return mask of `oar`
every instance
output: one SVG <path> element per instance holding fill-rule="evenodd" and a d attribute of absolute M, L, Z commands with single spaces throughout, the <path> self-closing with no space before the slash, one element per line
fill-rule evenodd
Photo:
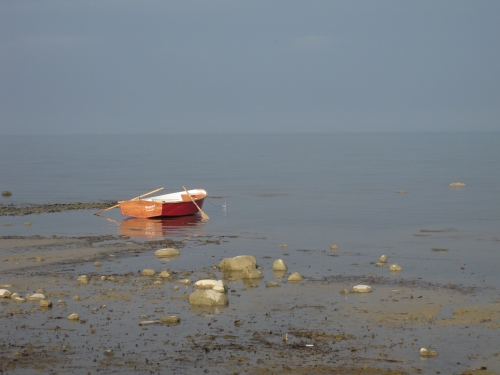
<path fill-rule="evenodd" d="M 193 203 L 194 203 L 200 212 L 203 220 L 208 220 L 209 218 L 209 216 L 203 212 L 201 208 L 198 205 L 193 199 L 191 195 L 189 193 L 187 189 L 183 186 L 184 189 Z"/>
<path fill-rule="evenodd" d="M 147 193 L 131 199 L 129 200 L 136 200 L 146 196 L 154 193 L 160 190 L 164 189 L 164 187 L 157 189 Z M 113 209 L 120 206 L 119 205 L 119 204 L 116 205 L 103 210 L 99 211 L 95 213 L 94 214 L 94 215 L 98 215 L 100 213 Z"/>

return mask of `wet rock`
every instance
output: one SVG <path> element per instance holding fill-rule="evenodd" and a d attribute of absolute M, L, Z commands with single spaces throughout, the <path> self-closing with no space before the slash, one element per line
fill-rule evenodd
<path fill-rule="evenodd" d="M 170 274 L 165 270 L 162 270 L 159 274 L 158 276 L 162 278 L 166 278 L 164 279 L 170 278 Z"/>
<path fill-rule="evenodd" d="M 43 258 L 39 257 L 35 257 L 35 261 L 38 262 L 42 262 L 45 260 Z"/>
<path fill-rule="evenodd" d="M 357 285 L 353 287 L 352 290 L 353 293 L 367 293 L 372 292 L 372 288 L 370 286 L 366 285 Z"/>
<path fill-rule="evenodd" d="M 79 320 L 79 314 L 75 313 L 73 313 L 66 318 L 69 320 Z"/>
<path fill-rule="evenodd" d="M 155 324 L 160 323 L 160 321 L 158 320 L 151 320 L 149 321 L 141 321 L 139 324 L 139 326 L 143 326 Z"/>
<path fill-rule="evenodd" d="M 402 271 L 402 267 L 400 266 L 396 263 L 389 265 L 389 269 L 390 271 L 397 272 Z"/>
<path fill-rule="evenodd" d="M 376 264 L 375 262 L 375 267 L 383 267 L 383 263 L 381 262 L 377 262 Z"/>
<path fill-rule="evenodd" d="M 177 282 L 183 285 L 191 285 L 192 283 L 193 282 L 189 279 L 182 279 Z"/>
<path fill-rule="evenodd" d="M 0 289 L 0 298 L 10 298 L 11 296 L 11 292 L 9 290 L 5 289 Z"/>
<path fill-rule="evenodd" d="M 387 257 L 386 255 L 382 255 L 379 259 L 379 262 L 382 263 L 387 263 L 388 258 Z"/>
<path fill-rule="evenodd" d="M 420 351 L 420 356 L 425 357 L 433 357 L 438 356 L 438 354 L 437 352 L 433 350 L 429 350 L 425 348 L 421 348 Z"/>
<path fill-rule="evenodd" d="M 344 294 L 349 294 L 349 291 L 346 289 L 344 289 L 340 291 L 340 294 L 346 295 Z"/>
<path fill-rule="evenodd" d="M 164 283 L 162 282 L 163 281 L 157 280 L 152 284 L 157 285 L 161 285 Z"/>
<path fill-rule="evenodd" d="M 288 268 L 285 263 L 284 260 L 280 259 L 278 259 L 273 262 L 273 270 L 276 271 L 286 271 Z"/>
<path fill-rule="evenodd" d="M 282 286 L 278 283 L 273 281 L 271 281 L 266 284 L 266 288 L 275 287 L 280 287 Z"/>
<path fill-rule="evenodd" d="M 255 268 L 255 266 L 247 266 L 243 271 L 243 276 L 242 274 L 243 279 L 259 279 L 264 277 L 264 276 L 260 271 Z"/>
<path fill-rule="evenodd" d="M 78 295 L 75 296 L 71 298 L 75 301 L 79 301 L 80 299 Z"/>
<path fill-rule="evenodd" d="M 27 226 L 31 226 L 31 223 L 29 222 L 24 222 L 24 225 Z"/>
<path fill-rule="evenodd" d="M 26 299 L 24 298 L 18 297 L 16 297 L 11 299 L 15 302 L 26 302 Z"/>
<path fill-rule="evenodd" d="M 215 306 L 223 306 L 228 305 L 228 298 L 226 294 L 222 293 L 209 289 L 208 290 L 196 289 L 189 297 L 189 303 L 192 305 Z"/>
<path fill-rule="evenodd" d="M 285 248 L 289 246 L 286 244 L 280 244 L 279 247 L 281 248 Z"/>
<path fill-rule="evenodd" d="M 226 293 L 227 291 L 227 285 L 221 280 L 214 280 L 206 279 L 204 280 L 200 280 L 195 283 L 194 286 L 195 289 L 211 289 L 221 293 Z"/>
<path fill-rule="evenodd" d="M 104 276 L 100 276 L 100 281 L 106 281 L 106 277 Z"/>
<path fill-rule="evenodd" d="M 179 324 L 181 319 L 179 317 L 175 316 L 162 316 L 160 319 L 161 322 L 167 324 Z"/>
<path fill-rule="evenodd" d="M 97 268 L 102 267 L 102 263 L 97 261 L 95 263 L 94 261 L 94 266 Z"/>
<path fill-rule="evenodd" d="M 155 275 L 155 271 L 152 269 L 144 269 L 143 271 L 142 269 L 141 275 L 144 276 L 153 276 Z"/>
<path fill-rule="evenodd" d="M 294 282 L 298 282 L 304 280 L 298 272 L 294 272 L 288 277 L 288 281 Z"/>
<path fill-rule="evenodd" d="M 40 300 L 39 303 L 40 307 L 42 307 L 47 308 L 52 307 L 52 301 L 51 301 L 47 299 L 42 299 L 44 300 Z"/>
<path fill-rule="evenodd" d="M 66 304 L 67 303 L 61 300 L 59 300 L 56 304 L 56 306 L 65 306 Z"/>
<path fill-rule="evenodd" d="M 77 282 L 81 284 L 85 285 L 89 283 L 89 279 L 87 275 L 81 275 L 77 278 Z"/>
<path fill-rule="evenodd" d="M 11 195 L 13 194 L 9 191 L 2 191 L 2 196 L 7 197 L 13 196 Z"/>
<path fill-rule="evenodd" d="M 109 281 L 115 282 L 116 280 L 117 279 L 113 276 L 111 276 L 106 279 Z"/>
<path fill-rule="evenodd" d="M 331 250 L 337 250 L 338 248 L 338 246 L 334 244 L 333 243 L 330 247 Z"/>
<path fill-rule="evenodd" d="M 172 290 L 177 291 L 179 290 L 179 286 L 174 286 L 172 289 Z"/>
<path fill-rule="evenodd" d="M 155 252 L 155 256 L 161 258 L 167 257 L 166 258 L 172 257 L 176 257 L 180 255 L 180 253 L 177 249 L 171 248 L 163 248 L 165 249 L 160 249 L 156 251 Z"/>
<path fill-rule="evenodd" d="M 114 351 L 111 349 L 106 350 L 104 351 L 104 355 L 109 356 L 114 356 Z"/>
<path fill-rule="evenodd" d="M 40 293 L 33 293 L 35 294 L 27 295 L 26 294 L 26 299 L 30 301 L 36 301 L 44 299 L 46 299 L 46 296 L 44 294 Z"/>
<path fill-rule="evenodd" d="M 466 184 L 462 182 L 452 182 L 454 183 L 450 183 L 449 186 L 452 187 L 461 187 L 466 186 Z"/>
<path fill-rule="evenodd" d="M 242 255 L 232 258 L 227 258 L 223 259 L 219 265 L 219 268 L 224 271 L 243 271 L 247 267 L 252 266 L 254 269 L 256 266 L 256 258 L 252 256 L 248 255 Z"/>

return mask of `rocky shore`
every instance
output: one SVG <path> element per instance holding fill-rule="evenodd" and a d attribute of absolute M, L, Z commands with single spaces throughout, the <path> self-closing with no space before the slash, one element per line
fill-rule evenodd
<path fill-rule="evenodd" d="M 65 373 L 232 374 L 423 374 L 437 373 L 462 374 L 500 374 L 500 349 L 495 345 L 500 327 L 500 299 L 487 290 L 429 283 L 424 280 L 409 280 L 370 275 L 361 276 L 315 275 L 300 274 L 281 259 L 270 257 L 257 258 L 244 254 L 237 259 L 220 256 L 207 257 L 201 269 L 179 268 L 178 261 L 189 254 L 191 243 L 166 240 L 137 242 L 125 236 L 71 237 L 0 237 L 0 297 L 1 352 L 0 371 L 5 374 Z M 125 262 L 147 256 L 151 260 L 147 268 L 142 267 L 133 272 L 121 270 Z M 216 303 L 205 303 L 212 294 L 219 298 Z M 218 243 L 211 238 L 205 242 L 215 248 Z M 203 246 L 203 238 L 196 238 L 196 246 Z"/>
<path fill-rule="evenodd" d="M 0 216 L 22 216 L 34 214 L 52 213 L 76 210 L 89 210 L 91 209 L 102 210 L 117 204 L 117 202 L 95 202 L 81 203 L 44 204 L 28 204 L 20 205 L 4 204 L 0 205 Z"/>

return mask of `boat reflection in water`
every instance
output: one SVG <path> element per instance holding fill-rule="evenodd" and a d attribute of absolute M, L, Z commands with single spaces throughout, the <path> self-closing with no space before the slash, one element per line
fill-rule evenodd
<path fill-rule="evenodd" d="M 120 235 L 126 235 L 132 237 L 150 239 L 157 239 L 165 237 L 190 237 L 202 235 L 204 226 L 200 215 L 188 215 L 190 216 L 170 217 L 163 217 L 152 219 L 148 219 L 130 218 L 122 220 L 120 224 Z"/>

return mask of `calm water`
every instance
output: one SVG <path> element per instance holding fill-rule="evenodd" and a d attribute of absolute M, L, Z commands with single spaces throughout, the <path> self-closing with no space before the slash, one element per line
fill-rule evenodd
<path fill-rule="evenodd" d="M 134 229 L 138 239 L 161 237 L 183 238 L 207 235 L 239 235 L 238 239 L 212 247 L 193 247 L 187 260 L 196 266 L 205 265 L 203 255 L 209 252 L 228 255 L 249 253 L 258 257 L 286 255 L 299 272 L 345 274 L 388 273 L 369 264 L 384 253 L 404 268 L 399 277 L 422 277 L 429 281 L 462 283 L 469 285 L 494 285 L 500 281 L 494 269 L 500 258 L 500 133 L 435 134 L 170 135 L 138 136 L 4 136 L 0 138 L 0 190 L 10 190 L 14 194 L 11 198 L 0 197 L 0 204 L 86 202 L 128 199 L 163 186 L 164 193 L 182 190 L 183 185 L 189 188 L 204 187 L 210 196 L 203 209 L 212 218 L 203 224 L 197 218 L 141 224 L 127 220 L 115 209 L 106 216 L 114 221 L 105 220 L 85 211 L 17 217 L 0 217 L 0 235 L 83 235 L 120 234 Z M 334 243 L 339 245 L 338 256 L 325 259 L 324 252 Z M 464 188 L 450 188 L 449 183 L 458 181 L 466 183 Z M 284 243 L 289 246 L 285 250 L 277 246 Z M 24 221 L 30 221 L 32 226 L 23 226 Z M 448 249 L 439 253 L 432 248 Z M 396 194 L 404 189 L 406 194 Z"/>

